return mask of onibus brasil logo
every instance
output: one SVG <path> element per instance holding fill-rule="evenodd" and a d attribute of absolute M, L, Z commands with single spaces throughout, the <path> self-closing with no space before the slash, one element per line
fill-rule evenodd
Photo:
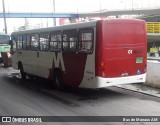
<path fill-rule="evenodd" d="M 30 116 L 26 117 L 19 117 L 15 116 L 17 117 L 2 117 L 2 122 L 8 122 L 6 123 L 15 122 L 42 122 L 42 119 L 39 117 L 28 117 Z"/>

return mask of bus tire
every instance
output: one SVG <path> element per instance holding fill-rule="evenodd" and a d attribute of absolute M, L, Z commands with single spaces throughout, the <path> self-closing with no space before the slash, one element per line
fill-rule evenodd
<path fill-rule="evenodd" d="M 23 66 L 20 62 L 19 68 L 21 76 L 22 81 L 23 80 L 26 80 L 26 73 L 24 71 Z"/>
<path fill-rule="evenodd" d="M 60 70 L 56 70 L 54 76 L 54 85 L 57 90 L 61 90 L 61 91 L 65 89 L 65 86 L 63 81 L 62 74 Z"/>

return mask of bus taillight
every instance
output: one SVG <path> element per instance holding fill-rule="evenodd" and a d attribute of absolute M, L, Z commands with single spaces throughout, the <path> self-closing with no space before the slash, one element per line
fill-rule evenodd
<path fill-rule="evenodd" d="M 101 62 L 101 66 L 102 76 L 106 76 L 105 71 L 105 63 L 103 62 Z"/>

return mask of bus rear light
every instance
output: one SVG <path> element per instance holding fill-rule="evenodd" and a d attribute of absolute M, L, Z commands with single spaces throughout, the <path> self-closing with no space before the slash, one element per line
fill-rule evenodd
<path fill-rule="evenodd" d="M 103 71 L 102 74 L 103 77 L 106 75 Z"/>
<path fill-rule="evenodd" d="M 100 65 L 101 73 L 101 74 L 103 77 L 106 76 L 105 71 L 105 63 L 102 61 Z"/>
<path fill-rule="evenodd" d="M 105 63 L 101 62 L 101 66 L 104 66 L 104 64 Z"/>
<path fill-rule="evenodd" d="M 101 70 L 105 70 L 105 66 L 104 62 L 101 62 Z"/>

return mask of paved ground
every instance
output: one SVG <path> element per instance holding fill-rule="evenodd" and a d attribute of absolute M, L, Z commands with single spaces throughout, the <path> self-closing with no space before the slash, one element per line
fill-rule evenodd
<path fill-rule="evenodd" d="M 4 116 L 159 116 L 160 112 L 160 98 L 124 89 L 117 87 L 111 87 L 104 89 L 97 90 L 81 89 L 74 89 L 63 92 L 58 91 L 51 87 L 51 83 L 45 80 L 35 80 L 27 79 L 25 82 L 20 80 L 19 73 L 11 68 L 5 68 L 2 66 L 0 66 L 0 114 Z M 107 122 L 95 123 L 86 123 L 82 122 L 78 123 L 70 122 L 59 122 L 54 124 L 62 125 L 71 125 L 69 124 L 76 125 L 100 125 L 135 125 L 135 123 L 129 123 L 125 122 L 117 123 L 112 122 L 106 123 Z M 147 123 L 139 122 L 138 125 L 159 125 L 159 123 Z M 52 124 L 54 123 L 42 123 L 45 124 Z M 40 124 L 39 122 L 35 124 Z"/>

